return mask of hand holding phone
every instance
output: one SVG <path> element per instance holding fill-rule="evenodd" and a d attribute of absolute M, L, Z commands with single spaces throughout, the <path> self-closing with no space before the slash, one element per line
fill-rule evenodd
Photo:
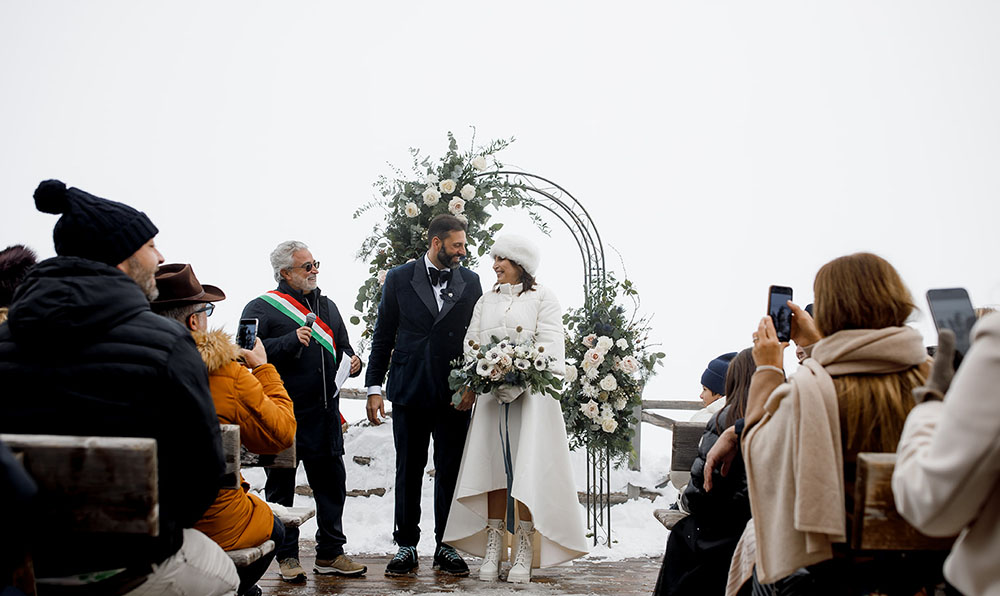
<path fill-rule="evenodd" d="M 239 347 L 248 350 L 253 350 L 256 341 L 258 326 L 258 319 L 254 318 L 240 320 L 236 336 L 236 342 Z"/>
<path fill-rule="evenodd" d="M 779 342 L 788 342 L 791 337 L 792 311 L 787 303 L 792 300 L 793 296 L 791 287 L 773 285 L 769 287 L 768 309 L 768 313 L 772 319 L 777 335 Z"/>
<path fill-rule="evenodd" d="M 947 328 L 953 331 L 955 335 L 955 367 L 957 368 L 967 352 L 971 343 L 971 330 L 977 319 L 967 292 L 964 288 L 949 288 L 945 289 L 929 289 L 926 296 L 936 328 L 939 330 Z"/>

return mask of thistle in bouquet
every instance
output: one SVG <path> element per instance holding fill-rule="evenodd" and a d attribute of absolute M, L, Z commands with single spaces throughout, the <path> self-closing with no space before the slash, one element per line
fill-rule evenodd
<path fill-rule="evenodd" d="M 490 343 L 483 345 L 470 340 L 466 347 L 463 357 L 452 362 L 453 369 L 449 376 L 449 387 L 457 392 L 452 397 L 454 403 L 461 401 L 462 393 L 470 389 L 477 394 L 493 393 L 501 403 L 509 403 L 526 391 L 545 394 L 559 400 L 563 381 L 552 372 L 552 358 L 545 353 L 544 346 L 536 344 L 533 337 L 522 339 L 523 328 L 519 326 L 516 330 L 517 336 L 513 339 L 501 339 L 493 336 Z"/>

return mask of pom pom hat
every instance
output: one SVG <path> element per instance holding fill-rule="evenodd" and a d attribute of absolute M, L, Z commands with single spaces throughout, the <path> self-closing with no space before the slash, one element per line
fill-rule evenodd
<path fill-rule="evenodd" d="M 158 233 L 158 229 L 145 214 L 127 205 L 98 197 L 76 188 L 68 188 L 59 180 L 48 180 L 40 183 L 34 194 L 35 203 L 38 210 L 47 213 L 62 215 L 54 227 L 53 235 L 56 253 L 61 256 L 76 256 L 115 266 L 123 262 Z"/>
<path fill-rule="evenodd" d="M 517 235 L 505 234 L 497 237 L 491 251 L 492 256 L 508 259 L 521 266 L 530 276 L 535 277 L 540 260 L 538 248 L 526 238 Z"/>
<path fill-rule="evenodd" d="M 725 379 L 730 361 L 737 356 L 737 352 L 733 352 L 721 355 L 711 361 L 701 377 L 701 384 L 706 387 L 714 393 L 720 395 L 725 395 Z"/>

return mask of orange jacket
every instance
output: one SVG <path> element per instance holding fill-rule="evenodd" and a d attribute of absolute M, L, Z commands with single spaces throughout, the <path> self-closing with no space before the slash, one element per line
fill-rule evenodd
<path fill-rule="evenodd" d="M 207 332 L 194 332 L 193 337 L 208 369 L 211 392 L 220 424 L 235 424 L 240 426 L 241 443 L 254 453 L 273 454 L 290 447 L 294 442 L 296 426 L 292 403 L 274 366 L 270 364 L 261 365 L 251 372 L 235 360 L 241 352 L 228 335 L 219 330 Z M 223 489 L 195 527 L 218 543 L 225 551 L 255 546 L 269 538 L 273 525 L 273 514 L 264 501 L 248 492 L 250 485 L 241 479 L 242 489 Z"/>

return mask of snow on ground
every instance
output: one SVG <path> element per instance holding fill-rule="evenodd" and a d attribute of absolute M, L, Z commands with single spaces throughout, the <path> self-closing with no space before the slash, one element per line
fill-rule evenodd
<path fill-rule="evenodd" d="M 341 408 L 351 427 L 345 436 L 345 462 L 348 490 L 380 488 L 388 489 L 384 496 L 350 497 L 346 503 L 343 523 L 348 542 L 345 549 L 350 553 L 395 553 L 396 548 L 392 541 L 394 498 L 394 455 L 391 421 L 376 427 L 366 426 L 363 400 L 341 400 Z M 593 547 L 589 557 L 612 560 L 643 556 L 661 556 L 664 550 L 668 531 L 651 515 L 655 509 L 666 508 L 677 499 L 677 491 L 669 484 L 661 490 L 653 488 L 666 477 L 669 466 L 671 432 L 644 423 L 642 430 L 641 472 L 615 468 L 610 475 L 612 492 L 625 492 L 628 483 L 662 494 L 653 501 L 641 498 L 612 507 L 612 546 L 600 545 Z M 433 478 L 425 474 L 421 503 L 422 514 L 421 535 L 418 553 L 430 555 L 434 550 L 433 519 Z M 578 451 L 570 453 L 578 491 L 584 491 L 586 482 L 585 452 Z M 264 471 L 259 468 L 243 469 L 244 477 L 263 499 Z M 317 523 L 314 518 L 301 527 L 301 537 L 314 539 Z M 294 505 L 315 507 L 311 497 L 296 495 Z M 304 469 L 300 466 L 297 472 L 297 485 L 308 484 Z M 365 467 L 352 461 L 354 456 L 371 457 L 371 463 Z M 667 412 L 674 419 L 688 419 L 692 412 Z M 433 469 L 433 448 L 429 451 L 427 470 Z M 585 516 L 585 507 L 580 504 L 581 515 Z"/>

